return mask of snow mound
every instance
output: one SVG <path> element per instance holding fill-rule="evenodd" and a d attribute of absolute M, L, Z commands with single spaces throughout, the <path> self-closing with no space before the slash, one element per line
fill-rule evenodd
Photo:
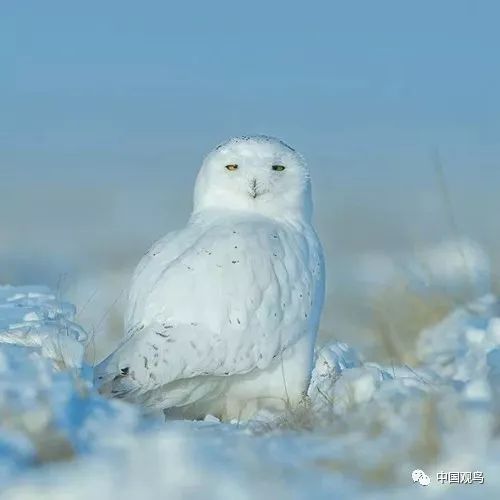
<path fill-rule="evenodd" d="M 389 255 L 381 252 L 374 252 L 360 255 L 355 264 L 354 281 L 362 285 L 364 292 L 374 295 L 392 287 L 403 285 L 416 292 L 437 293 L 446 294 L 450 296 L 462 296 L 465 291 L 470 296 L 478 297 L 491 292 L 491 264 L 488 255 L 478 243 L 468 238 L 453 240 L 447 240 L 420 248 L 410 252 Z"/>
<path fill-rule="evenodd" d="M 72 305 L 58 301 L 50 291 L 41 287 L 18 288 L 0 287 L 0 484 L 10 482 L 13 472 L 20 472 L 41 463 L 66 460 L 92 447 L 91 437 L 103 432 L 99 425 L 106 425 L 106 420 L 119 413 L 124 414 L 130 412 L 129 408 L 117 402 L 105 402 L 95 394 L 91 386 L 91 369 L 83 364 L 84 343 L 87 337 L 83 329 L 73 322 L 75 311 Z"/>
<path fill-rule="evenodd" d="M 484 378 L 489 368 L 487 361 L 488 354 L 500 345 L 500 305 L 493 296 L 489 295 L 453 312 L 439 324 L 422 332 L 418 340 L 417 351 L 420 360 L 426 365 L 431 367 L 443 377 L 457 382 L 466 383 L 476 378 Z"/>
<path fill-rule="evenodd" d="M 87 337 L 83 329 L 74 322 L 75 308 L 70 304 L 58 301 L 54 295 L 47 289 L 43 287 L 0 287 L 0 342 L 34 349 L 43 357 L 52 360 L 54 367 L 62 369 L 73 368 L 79 369 L 82 365 L 84 350 L 84 343 Z"/>

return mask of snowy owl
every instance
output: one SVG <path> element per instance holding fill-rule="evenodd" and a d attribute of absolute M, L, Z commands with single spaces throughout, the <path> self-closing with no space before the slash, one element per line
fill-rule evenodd
<path fill-rule="evenodd" d="M 247 419 L 263 407 L 273 412 L 298 404 L 306 393 L 311 373 L 314 345 L 324 298 L 324 265 L 321 245 L 312 225 L 312 201 L 309 171 L 302 157 L 282 141 L 265 136 L 235 137 L 212 150 L 203 162 L 195 184 L 193 210 L 186 228 L 168 234 L 157 242 L 141 260 L 133 276 L 125 322 L 125 337 L 121 345 L 95 368 L 95 381 L 101 393 L 140 404 L 152 410 L 164 410 L 166 415 L 178 418 L 201 418 L 209 414 L 225 419 Z"/>

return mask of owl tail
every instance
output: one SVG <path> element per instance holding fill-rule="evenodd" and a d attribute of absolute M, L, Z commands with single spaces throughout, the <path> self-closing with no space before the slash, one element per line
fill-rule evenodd
<path fill-rule="evenodd" d="M 134 378 L 128 366 L 123 366 L 121 352 L 122 354 L 123 345 L 94 367 L 94 385 L 101 394 L 107 397 L 118 398 L 126 398 L 131 395 L 139 389 L 140 385 Z"/>

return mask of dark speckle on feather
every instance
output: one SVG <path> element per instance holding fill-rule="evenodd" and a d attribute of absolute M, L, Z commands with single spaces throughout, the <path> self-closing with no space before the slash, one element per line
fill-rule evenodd
<path fill-rule="evenodd" d="M 144 329 L 144 325 L 140 325 L 140 326 L 135 325 L 129 329 L 127 333 L 130 334 L 134 333 L 134 334 L 143 330 Z"/>
<path fill-rule="evenodd" d="M 148 361 L 147 357 L 143 356 L 144 362 L 144 368 L 147 369 L 148 369 Z"/>
<path fill-rule="evenodd" d="M 128 375 L 129 371 L 129 367 L 125 367 L 120 370 L 121 371 L 121 375 L 125 376 Z"/>

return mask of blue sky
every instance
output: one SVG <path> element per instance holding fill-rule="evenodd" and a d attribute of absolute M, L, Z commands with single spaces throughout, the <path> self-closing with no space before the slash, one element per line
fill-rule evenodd
<path fill-rule="evenodd" d="M 448 0 L 412 2 L 404 1 L 309 2 L 298 6 L 269 2 L 101 2 L 25 1 L 2 6 L 0 29 L 3 76 L 0 80 L 0 102 L 2 109 L 0 168 L 47 169 L 62 168 L 83 177 L 87 170 L 166 168 L 177 162 L 187 167 L 216 142 L 239 133 L 260 132 L 278 135 L 310 154 L 315 162 L 324 158 L 342 163 L 370 162 L 367 172 L 385 160 L 397 171 L 398 164 L 439 144 L 460 164 L 473 157 L 486 166 L 498 158 L 500 130 L 500 33 L 496 26 L 500 10 L 498 2 Z"/>
<path fill-rule="evenodd" d="M 279 136 L 304 153 L 312 168 L 318 210 L 325 216 L 337 206 L 350 213 L 359 206 L 369 207 L 359 215 L 370 225 L 374 205 L 386 214 L 408 210 L 410 220 L 422 211 L 423 221 L 436 219 L 426 204 L 438 210 L 435 174 L 430 160 L 432 149 L 439 146 L 461 225 L 474 231 L 482 214 L 493 206 L 500 208 L 497 191 L 500 184 L 500 29 L 500 3 L 493 1 L 436 0 L 398 1 L 262 2 L 79 1 L 27 0 L 2 3 L 0 21 L 0 206 L 24 205 L 26 224 L 53 226 L 58 203 L 43 216 L 43 196 L 35 210 L 23 196 L 20 182 L 31 185 L 113 190 L 120 185 L 126 201 L 133 194 L 158 204 L 170 197 L 190 200 L 192 183 L 203 154 L 214 145 L 234 134 L 262 133 Z M 185 217 L 190 201 L 184 202 L 182 212 Z"/>

